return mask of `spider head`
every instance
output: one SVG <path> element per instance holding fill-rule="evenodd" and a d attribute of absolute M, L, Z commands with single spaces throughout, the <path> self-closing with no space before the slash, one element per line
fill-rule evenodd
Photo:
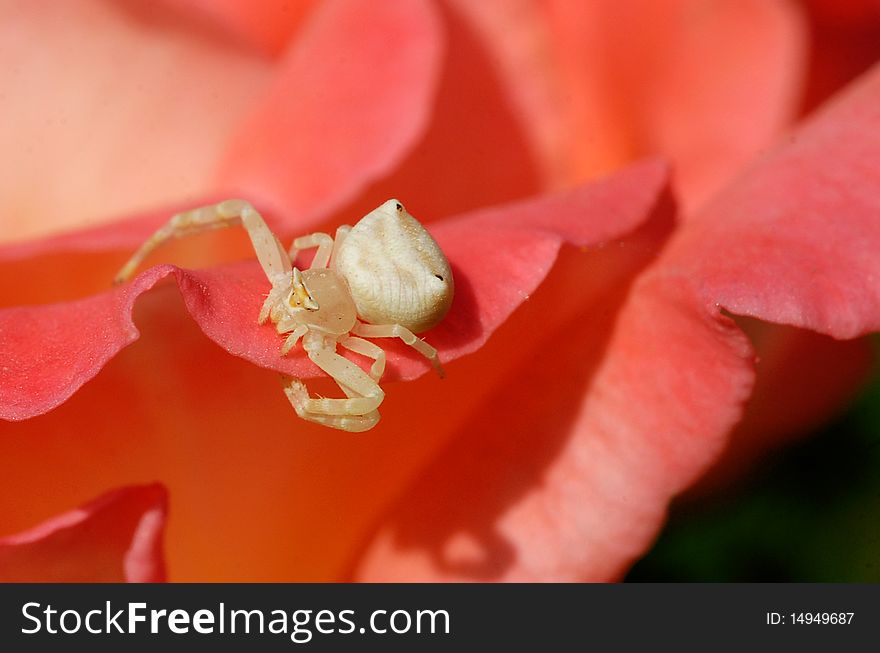
<path fill-rule="evenodd" d="M 319 309 L 319 305 L 313 297 L 304 282 L 301 271 L 294 267 L 292 277 L 291 290 L 286 302 L 289 307 L 294 310 L 301 310 L 316 311 Z"/>

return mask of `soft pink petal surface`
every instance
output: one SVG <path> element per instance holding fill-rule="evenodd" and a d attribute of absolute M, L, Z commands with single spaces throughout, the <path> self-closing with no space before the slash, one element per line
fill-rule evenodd
<path fill-rule="evenodd" d="M 677 240 L 666 258 L 673 264 L 702 280 L 705 294 L 735 314 L 806 328 L 838 338 L 851 338 L 880 329 L 880 177 L 880 70 L 877 66 L 789 137 L 785 145 L 764 159 L 716 199 Z"/>
<path fill-rule="evenodd" d="M 341 207 L 341 203 L 352 200 L 365 186 L 398 165 L 414 141 L 426 127 L 437 83 L 443 50 L 442 33 L 434 7 L 426 0 L 389 0 L 379 3 L 327 0 L 311 14 L 293 47 L 286 52 L 270 91 L 259 99 L 249 119 L 237 130 L 223 158 L 216 183 L 221 187 L 237 188 L 249 197 L 261 198 L 294 215 L 299 227 Z"/>
<path fill-rule="evenodd" d="M 757 318 L 745 324 L 758 352 L 758 383 L 743 422 L 732 435 L 727 451 L 704 486 L 729 480 L 760 455 L 832 416 L 853 394 L 868 372 L 872 357 L 868 342 L 836 342 L 834 338 L 851 339 L 880 329 L 880 267 L 876 256 L 880 243 L 880 174 L 875 164 L 880 154 L 880 70 L 876 67 L 821 110 L 703 210 L 673 242 L 665 255 L 666 265 L 701 281 L 701 295 L 735 314 Z"/>
<path fill-rule="evenodd" d="M 246 2 L 239 0 L 162 0 L 165 4 L 186 10 L 206 21 L 220 26 L 230 35 L 230 39 L 239 40 L 270 56 L 276 56 L 284 50 L 300 25 L 317 3 L 316 0 L 253 0 Z"/>
<path fill-rule="evenodd" d="M 752 386 L 752 351 L 739 330 L 717 308 L 848 337 L 876 329 L 878 300 L 873 259 L 878 190 L 876 162 L 879 94 L 876 73 L 706 209 L 654 271 L 629 288 L 634 267 L 650 258 L 668 228 L 668 218 L 639 229 L 663 182 L 659 167 L 649 165 L 568 196 L 468 215 L 431 225 L 462 281 L 452 314 L 428 338 L 448 361 L 483 346 L 482 352 L 457 364 L 467 383 L 399 388 L 399 399 L 388 398 L 386 423 L 396 433 L 419 427 L 421 443 L 377 442 L 390 478 L 373 482 L 359 504 L 333 513 L 351 522 L 342 526 L 297 504 L 290 512 L 316 528 L 296 550 L 307 559 L 310 546 L 332 535 L 336 562 L 312 572 L 324 578 L 369 524 L 379 525 L 353 568 L 356 577 L 370 579 L 602 580 L 616 578 L 648 546 L 662 522 L 669 499 L 697 478 L 720 452 Z M 519 185 L 508 172 L 532 141 L 512 122 L 496 130 L 441 100 L 435 109 L 444 119 L 424 130 L 424 113 L 436 89 L 482 87 L 493 75 L 460 76 L 463 43 L 486 60 L 489 49 L 470 35 L 460 9 L 440 11 L 450 44 L 444 69 L 437 82 L 438 13 L 416 2 L 383 5 L 381 20 L 415 26 L 422 43 L 403 39 L 414 55 L 372 70 L 381 78 L 400 75 L 429 80 L 397 104 L 378 102 L 361 115 L 348 106 L 341 122 L 369 135 L 399 126 L 391 142 L 366 141 L 338 160 L 338 143 L 315 159 L 317 141 L 299 150 L 296 129 L 324 137 L 341 99 L 366 93 L 356 78 L 328 99 L 284 115 L 271 105 L 308 95 L 311 70 L 337 43 L 353 41 L 367 62 L 380 46 L 354 28 L 363 5 L 329 3 L 307 27 L 304 40 L 283 57 L 283 77 L 230 151 L 220 179 L 284 209 L 287 228 L 323 218 L 378 179 L 374 194 L 402 183 L 441 214 L 478 204 L 481 185 L 504 199 L 537 183 L 537 171 L 526 170 Z M 768 142 L 790 109 L 794 87 L 787 62 L 800 48 L 796 18 L 787 3 L 720 3 L 721 11 L 701 15 L 682 2 L 675 49 L 657 64 L 663 83 L 641 90 L 658 109 L 649 133 L 678 158 L 688 202 L 699 203 L 735 164 Z M 310 377 L 314 372 L 302 357 L 278 358 L 278 337 L 251 322 L 266 284 L 256 265 L 246 263 L 190 273 L 167 266 L 146 271 L 131 286 L 78 302 L 0 312 L 0 343 L 13 357 L 0 368 L 0 405 L 11 420 L 47 411 L 71 395 L 137 334 L 130 316 L 137 297 L 167 275 L 175 277 L 187 308 L 205 332 L 228 351 L 266 367 Z M 774 64 L 742 78 L 773 99 L 759 112 L 733 85 L 703 94 L 704 60 L 688 53 L 726 44 L 716 33 L 738 42 L 744 26 L 758 35 L 748 43 L 755 60 Z M 727 127 L 698 124 L 724 140 L 710 149 L 724 154 L 714 161 L 688 140 L 693 122 L 685 104 L 701 115 L 726 115 L 718 106 L 750 118 Z M 215 433 L 231 450 L 202 455 L 209 445 L 179 412 L 175 425 L 192 435 L 192 461 L 211 459 L 204 477 L 218 480 L 237 450 L 219 423 Z M 461 142 L 448 146 L 450 129 L 464 120 L 471 134 L 463 144 L 499 152 L 499 168 L 474 175 Z M 341 463 L 325 474 L 337 483 L 325 500 L 342 502 L 358 480 L 344 474 L 350 452 L 328 443 Z M 186 473 L 171 471 L 191 499 L 188 547 L 198 542 L 199 524 L 221 527 L 222 511 L 200 518 Z M 415 378 L 427 368 L 403 348 L 391 346 L 391 378 Z M 299 496 L 278 468 L 247 493 L 263 500 L 267 482 L 289 500 Z M 182 390 L 208 412 L 224 405 L 211 377 L 200 390 Z M 435 180 L 452 168 L 474 182 L 460 195 L 445 194 Z M 592 246 L 588 259 L 605 263 L 594 270 L 569 249 L 541 288 L 563 242 Z M 512 118 L 525 101 L 496 80 L 491 94 Z M 254 419 L 257 437 L 277 427 L 275 406 Z M 329 488 L 305 469 L 299 493 Z M 229 387 L 240 388 L 241 411 L 256 406 L 247 388 L 230 378 Z M 246 27 L 241 37 L 258 44 L 280 39 Z M 98 233 L 108 247 L 129 239 L 112 228 Z M 639 149 L 620 142 L 607 150 L 623 160 Z M 95 248 L 89 237 L 70 236 L 70 250 Z M 615 83 L 624 88 L 640 76 L 624 67 Z M 641 235 L 603 248 L 594 247 L 637 229 Z M 202 572 L 224 561 L 223 551 L 207 555 Z M 227 507 L 247 524 L 246 500 Z M 157 443 L 174 443 L 171 430 L 158 428 Z M 282 575 L 300 567 L 269 558 Z M 268 124 L 273 139 L 251 138 Z M 179 410 L 188 397 L 163 398 Z M 18 256 L 23 260 L 42 249 L 39 244 Z M 115 458 L 96 451 L 95 461 Z M 157 289 L 165 305 L 171 294 Z"/>
<path fill-rule="evenodd" d="M 713 195 L 754 156 L 772 145 L 797 113 L 802 90 L 807 46 L 805 22 L 796 2 L 768 0 L 727 0 L 711 3 L 687 0 L 675 3 L 673 11 L 668 11 L 669 3 L 648 2 L 654 10 L 641 13 L 641 21 L 652 21 L 658 30 L 669 24 L 664 48 L 651 75 L 641 104 L 641 123 L 649 151 L 662 152 L 677 164 L 677 185 L 683 199 L 683 212 L 687 216 Z"/>
<path fill-rule="evenodd" d="M 0 168 L 0 194 L 4 198 L 0 221 L 0 240 L 16 240 L 94 223 L 148 207 L 191 199 L 212 192 L 215 163 L 226 147 L 232 127 L 240 122 L 268 81 L 269 63 L 232 45 L 216 31 L 207 30 L 144 3 L 72 0 L 58 3 L 6 2 L 0 12 L 0 83 L 6 90 L 0 127 L 0 149 L 5 153 Z"/>
<path fill-rule="evenodd" d="M 555 186 L 571 184 L 617 168 L 633 158 L 659 152 L 673 161 L 686 214 L 717 190 L 749 158 L 771 144 L 798 109 L 805 68 L 806 27 L 801 8 L 795 2 L 758 0 L 663 0 L 624 0 L 617 2 L 491 0 L 476 3 L 456 0 L 449 2 L 483 39 L 504 82 L 503 88 L 523 129 L 545 183 Z"/>
<path fill-rule="evenodd" d="M 162 541 L 167 511 L 167 497 L 164 488 L 159 485 L 125 487 L 108 493 L 78 508 L 53 517 L 26 531 L 0 538 L 0 581 L 11 582 L 156 582 L 165 580 L 165 572 Z"/>

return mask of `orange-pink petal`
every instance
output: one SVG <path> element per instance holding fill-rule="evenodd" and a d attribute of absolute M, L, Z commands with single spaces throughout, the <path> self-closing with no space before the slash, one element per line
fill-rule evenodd
<path fill-rule="evenodd" d="M 161 0 L 165 4 L 170 5 L 189 12 L 207 22 L 222 27 L 232 41 L 240 41 L 269 56 L 276 56 L 283 52 L 307 16 L 317 3 L 317 0 L 258 0 L 247 2 L 239 0 Z"/>
<path fill-rule="evenodd" d="M 758 0 L 721 0 L 707 3 L 700 0 L 623 0 L 616 3 L 518 0 L 489 0 L 480 3 L 452 2 L 486 44 L 523 128 L 545 182 L 553 186 L 572 184 L 616 168 L 637 157 L 658 153 L 672 160 L 686 214 L 715 191 L 750 158 L 772 143 L 798 111 L 807 61 L 807 31 L 802 9 L 795 3 Z"/>
<path fill-rule="evenodd" d="M 257 263 L 251 262 L 189 272 L 169 265 L 154 267 L 137 277 L 132 284 L 85 299 L 48 305 L 0 309 L 0 345 L 4 352 L 4 363 L 0 370 L 0 418 L 25 419 L 56 407 L 99 371 L 113 355 L 139 337 L 131 317 L 136 299 L 169 274 L 174 276 L 187 307 L 206 334 L 231 353 L 262 366 L 304 378 L 320 374 L 299 349 L 287 357 L 280 356 L 280 340 L 273 327 L 256 325 L 256 318 L 269 285 Z M 480 212 L 436 225 L 434 232 L 454 268 L 458 295 L 446 320 L 427 335 L 445 362 L 476 350 L 539 285 L 548 272 L 562 243 L 599 247 L 638 228 L 659 202 L 668 176 L 664 164 L 648 161 L 594 185 L 556 196 Z M 389 352 L 389 379 L 412 379 L 429 370 L 427 363 L 397 342 L 382 343 Z M 657 241 L 663 241 L 671 226 L 669 219 L 655 228 Z"/>
<path fill-rule="evenodd" d="M 880 330 L 880 266 L 876 256 L 880 243 L 880 174 L 875 163 L 880 155 L 880 70 L 876 67 L 811 118 L 784 143 L 726 189 L 680 232 L 665 255 L 666 265 L 701 281 L 701 296 L 735 314 L 755 318 L 746 324 L 758 351 L 758 384 L 747 414 L 708 483 L 729 479 L 757 456 L 830 417 L 851 396 L 868 370 L 871 356 L 867 342 L 834 342 Z"/>
<path fill-rule="evenodd" d="M 161 484 L 125 487 L 107 493 L 80 507 L 50 518 L 29 530 L 0 538 L 0 579 L 4 582 L 156 582 L 166 580 L 162 541 L 167 513 L 167 494 Z"/>
<path fill-rule="evenodd" d="M 737 422 L 752 384 L 751 348 L 732 322 L 700 302 L 690 279 L 648 272 L 623 302 L 619 289 L 578 313 L 580 289 L 569 280 L 565 286 L 574 314 L 535 341 L 527 339 L 515 365 L 506 365 L 501 379 L 494 375 L 479 404 L 459 419 L 449 443 L 415 475 L 377 522 L 377 530 L 354 567 L 354 578 L 371 581 L 602 581 L 616 580 L 649 547 L 665 519 L 668 502 L 706 469 L 725 445 L 727 431 Z M 530 320 L 513 320 L 504 327 L 521 331 L 542 317 L 540 312 Z"/>
<path fill-rule="evenodd" d="M 256 100 L 256 108 L 235 134 L 222 160 L 216 182 L 219 187 L 235 188 L 246 195 L 268 203 L 294 216 L 297 226 L 316 221 L 355 197 L 364 187 L 397 166 L 428 123 L 438 79 L 443 48 L 442 33 L 435 10 L 427 0 L 389 0 L 379 3 L 328 0 L 315 9 L 299 34 L 296 44 L 285 54 L 270 92 Z"/>
<path fill-rule="evenodd" d="M 261 94 L 269 78 L 269 63 L 243 48 L 236 48 L 216 31 L 201 29 L 178 14 L 153 6 L 148 12 L 137 10 L 140 3 L 72 0 L 60 3 L 5 3 L 0 11 L 0 42 L 4 43 L 0 85 L 11 91 L 4 93 L 0 143 L 4 156 L 0 165 L 0 195 L 4 198 L 0 219 L 0 240 L 17 240 L 104 221 L 123 214 L 214 192 L 211 175 L 232 131 Z"/>
<path fill-rule="evenodd" d="M 724 191 L 676 240 L 666 259 L 702 281 L 706 295 L 735 314 L 805 328 L 839 338 L 851 338 L 880 329 L 880 219 L 880 85 L 880 67 L 876 67 L 826 106 L 776 150 Z"/>

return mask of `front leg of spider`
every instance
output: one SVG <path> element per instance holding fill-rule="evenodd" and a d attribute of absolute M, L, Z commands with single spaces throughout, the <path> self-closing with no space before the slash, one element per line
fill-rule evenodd
<path fill-rule="evenodd" d="M 216 229 L 233 227 L 240 225 L 244 227 L 251 241 L 258 259 L 267 277 L 272 282 L 291 272 L 291 261 L 283 247 L 260 215 L 248 201 L 233 199 L 216 204 L 198 208 L 174 215 L 166 224 L 161 227 L 137 250 L 116 275 L 114 283 L 119 284 L 129 280 L 139 266 L 150 253 L 170 239 L 185 237 Z"/>

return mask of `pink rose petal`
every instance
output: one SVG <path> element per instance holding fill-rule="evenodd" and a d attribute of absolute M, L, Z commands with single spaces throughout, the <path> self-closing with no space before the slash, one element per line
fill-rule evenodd
<path fill-rule="evenodd" d="M 465 19 L 453 2 L 436 2 L 438 22 L 445 41 L 437 77 L 436 95 L 430 108 L 430 118 L 402 160 L 366 192 L 356 207 L 356 212 L 368 210 L 388 197 L 398 197 L 409 206 L 424 206 L 436 217 L 446 217 L 477 208 L 492 206 L 546 192 L 525 122 L 510 91 L 510 86 L 500 73 L 496 54 Z"/>
<path fill-rule="evenodd" d="M 648 1 L 654 11 L 645 12 L 641 20 L 654 21 L 656 30 L 662 30 L 667 20 L 672 23 L 664 41 L 665 45 L 647 81 L 645 95 L 639 105 L 648 151 L 662 152 L 676 163 L 677 186 L 683 199 L 683 213 L 687 216 L 715 193 L 750 160 L 776 141 L 782 131 L 797 114 L 805 70 L 807 39 L 805 20 L 795 3 L 754 0 L 723 0 L 711 3 L 683 0 L 670 13 L 665 5 Z"/>
<path fill-rule="evenodd" d="M 808 83 L 805 94 L 804 109 L 811 110 L 826 100 L 843 86 L 869 69 L 880 57 L 880 4 L 875 0 L 807 0 L 811 44 Z"/>
<path fill-rule="evenodd" d="M 880 266 L 876 254 L 880 246 L 880 174 L 875 163 L 880 155 L 880 67 L 875 69 L 821 110 L 782 145 L 723 192 L 675 238 L 664 258 L 668 266 L 702 281 L 701 296 L 735 314 L 799 329 L 750 324 L 748 331 L 757 340 L 759 382 L 745 418 L 732 437 L 728 450 L 704 486 L 726 481 L 761 454 L 829 418 L 850 397 L 867 372 L 871 358 L 868 345 L 862 342 L 835 342 L 831 338 L 852 338 L 880 329 Z"/>
<path fill-rule="evenodd" d="M 834 417 L 851 401 L 867 378 L 872 366 L 873 357 L 871 344 L 866 338 L 841 341 L 811 331 L 753 321 L 737 320 L 741 324 L 745 322 L 747 334 L 755 346 L 757 381 L 744 416 L 731 435 L 727 447 L 692 493 L 702 494 L 739 479 L 762 455 L 798 439 Z"/>
<path fill-rule="evenodd" d="M 181 8 L 206 21 L 220 26 L 230 35 L 230 39 L 242 41 L 271 56 L 276 56 L 284 50 L 304 19 L 317 3 L 316 0 L 264 0 L 245 2 L 238 0 L 162 0 L 165 4 Z"/>
<path fill-rule="evenodd" d="M 673 244 L 666 260 L 702 281 L 705 295 L 735 314 L 755 317 L 765 321 L 801 327 L 840 338 L 851 338 L 880 329 L 880 176 L 880 67 L 876 67 L 832 102 L 787 140 L 786 144 L 757 165 L 719 196 Z"/>
<path fill-rule="evenodd" d="M 305 378 L 320 374 L 299 349 L 284 358 L 279 354 L 280 340 L 271 325 L 258 326 L 255 319 L 269 285 L 257 264 L 252 262 L 188 272 L 165 264 L 140 274 L 132 284 L 87 299 L 51 305 L 0 309 L 0 348 L 5 352 L 0 372 L 0 418 L 22 420 L 57 406 L 97 373 L 110 358 L 139 335 L 130 317 L 136 298 L 170 273 L 175 277 L 188 309 L 206 334 L 231 353 L 268 368 Z M 426 337 L 437 346 L 445 362 L 474 351 L 532 293 L 550 269 L 561 243 L 598 246 L 633 231 L 648 216 L 662 194 L 667 173 L 664 165 L 648 161 L 602 182 L 562 195 L 489 210 L 438 225 L 434 233 L 450 259 L 457 281 L 458 294 L 449 316 Z M 394 341 L 382 344 L 389 352 L 389 379 L 412 379 L 428 371 L 428 364 Z M 662 240 L 672 224 L 668 220 L 655 227 L 656 239 Z"/>
<path fill-rule="evenodd" d="M 51 518 L 24 532 L 0 538 L 0 582 L 157 582 L 165 580 L 162 540 L 167 511 L 167 495 L 162 485 L 146 485 L 121 488 L 108 493 L 78 508 Z"/>
<path fill-rule="evenodd" d="M 476 3 L 461 1 L 451 2 L 483 39 L 503 79 L 505 92 L 512 100 L 544 178 L 552 185 L 572 184 L 615 169 L 635 157 L 659 153 L 672 160 L 686 215 L 715 191 L 750 158 L 772 143 L 798 110 L 807 44 L 807 32 L 802 10 L 794 3 L 753 0 L 668 0 L 625 0 L 617 2 L 571 2 L 567 0 L 487 0 Z"/>
<path fill-rule="evenodd" d="M 300 33 L 295 46 L 285 56 L 273 86 L 237 134 L 225 155 L 217 181 L 217 186 L 236 188 L 249 197 L 270 201 L 295 217 L 298 228 L 336 209 L 398 163 L 427 124 L 438 77 L 443 39 L 434 9 L 426 0 L 387 0 L 380 2 L 329 0 L 316 9 Z"/>
<path fill-rule="evenodd" d="M 4 2 L 0 11 L 0 42 L 3 48 L 0 84 L 5 90 L 0 135 L 4 156 L 0 164 L 0 195 L 4 199 L 0 222 L 0 240 L 21 239 L 92 224 L 147 207 L 190 199 L 213 192 L 212 177 L 215 163 L 226 147 L 231 130 L 239 123 L 269 81 L 269 63 L 231 44 L 215 31 L 198 30 L 177 14 L 154 7 L 148 12 L 137 10 L 146 3 L 70 0 L 59 3 Z"/>

